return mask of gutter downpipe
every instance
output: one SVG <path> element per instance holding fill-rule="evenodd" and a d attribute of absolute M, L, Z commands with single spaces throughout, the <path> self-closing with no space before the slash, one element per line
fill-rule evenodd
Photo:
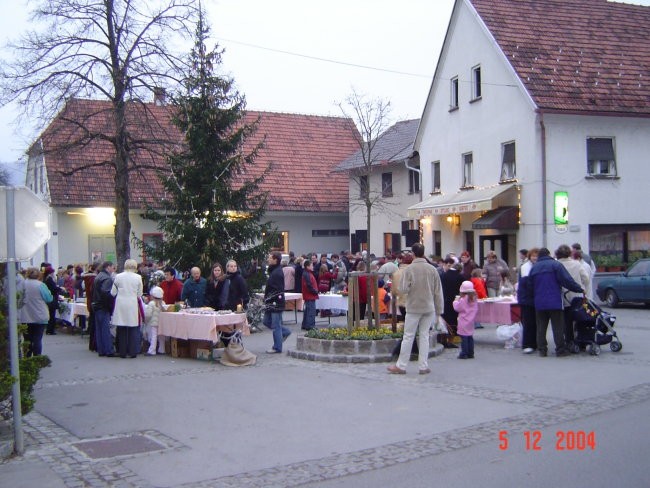
<path fill-rule="evenodd" d="M 541 133 L 541 167 L 542 173 L 541 177 L 542 181 L 542 246 L 547 247 L 548 236 L 547 227 L 547 170 L 546 147 L 546 130 L 544 122 L 542 110 L 538 110 Z"/>
<path fill-rule="evenodd" d="M 410 170 L 414 171 L 418 173 L 420 182 L 419 189 L 420 203 L 422 200 L 422 173 L 420 168 L 413 167 L 409 166 L 409 162 L 419 156 L 418 152 L 416 151 L 415 151 L 405 159 L 404 160 L 404 164 L 407 169 Z"/>

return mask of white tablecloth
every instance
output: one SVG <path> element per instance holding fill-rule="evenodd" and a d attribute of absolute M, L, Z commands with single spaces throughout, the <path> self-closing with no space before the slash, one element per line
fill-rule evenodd
<path fill-rule="evenodd" d="M 89 314 L 85 301 L 83 302 L 66 302 L 67 307 L 65 312 L 63 314 L 57 309 L 57 317 L 73 325 L 76 317 L 81 315 L 88 316 Z"/>
<path fill-rule="evenodd" d="M 348 309 L 348 298 L 349 297 L 335 294 L 319 294 L 319 297 L 316 301 L 316 308 L 324 310 L 335 309 L 347 311 Z"/>

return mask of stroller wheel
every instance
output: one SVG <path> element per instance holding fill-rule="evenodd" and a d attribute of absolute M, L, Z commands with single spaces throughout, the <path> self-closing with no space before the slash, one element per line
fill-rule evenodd
<path fill-rule="evenodd" d="M 597 344 L 592 344 L 588 346 L 588 349 L 587 349 L 590 355 L 598 356 L 600 353 L 600 346 Z"/>
<path fill-rule="evenodd" d="M 579 344 L 574 342 L 570 346 L 570 351 L 575 354 L 577 354 L 580 352 L 580 348 Z"/>
<path fill-rule="evenodd" d="M 610 343 L 610 349 L 614 352 L 619 352 L 622 348 L 623 347 L 621 342 L 617 341 L 614 341 Z"/>

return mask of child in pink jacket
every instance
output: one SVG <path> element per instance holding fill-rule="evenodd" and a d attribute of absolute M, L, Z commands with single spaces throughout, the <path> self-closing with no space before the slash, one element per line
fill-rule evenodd
<path fill-rule="evenodd" d="M 461 339 L 461 349 L 458 358 L 463 359 L 474 358 L 474 343 L 473 339 L 474 329 L 474 323 L 478 310 L 478 303 L 474 287 L 471 281 L 463 281 L 460 287 L 460 296 L 454 300 L 453 305 L 454 310 L 458 312 L 458 325 L 457 332 Z"/>

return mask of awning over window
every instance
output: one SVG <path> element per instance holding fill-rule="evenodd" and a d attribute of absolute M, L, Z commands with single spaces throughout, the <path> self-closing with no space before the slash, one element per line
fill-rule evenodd
<path fill-rule="evenodd" d="M 472 223 L 472 229 L 488 229 L 511 230 L 518 229 L 518 207 L 514 206 L 503 206 L 489 211 Z"/>
<path fill-rule="evenodd" d="M 465 190 L 450 195 L 436 194 L 410 207 L 407 212 L 410 218 L 420 218 L 428 216 L 442 215 L 490 210 L 494 207 L 493 199 L 499 195 L 516 187 L 513 183 L 508 185 L 499 185 L 488 188 Z"/>

